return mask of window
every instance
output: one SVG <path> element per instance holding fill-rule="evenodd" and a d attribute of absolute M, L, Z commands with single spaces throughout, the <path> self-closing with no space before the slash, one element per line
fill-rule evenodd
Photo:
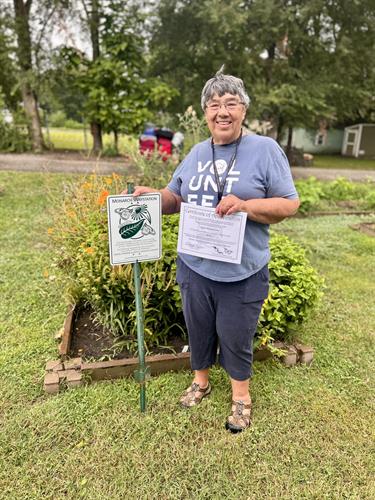
<path fill-rule="evenodd" d="M 315 145 L 318 146 L 325 145 L 326 143 L 326 134 L 320 133 L 318 132 L 315 137 Z"/>

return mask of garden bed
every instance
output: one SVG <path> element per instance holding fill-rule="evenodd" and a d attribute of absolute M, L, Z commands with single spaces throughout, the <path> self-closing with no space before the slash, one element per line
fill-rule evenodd
<path fill-rule="evenodd" d="M 364 233 L 370 236 L 375 237 L 375 223 L 371 222 L 364 222 L 366 223 L 361 223 L 354 225 L 350 226 L 354 229 Z"/>
<path fill-rule="evenodd" d="M 114 350 L 113 346 L 117 339 L 107 330 L 93 321 L 92 312 L 88 309 L 77 308 L 73 306 L 69 306 L 63 326 L 56 337 L 59 341 L 59 350 L 60 358 L 47 362 L 44 383 L 44 388 L 47 393 L 58 393 L 62 387 L 73 387 L 82 385 L 84 382 L 115 379 L 132 375 L 138 367 L 139 360 L 126 348 L 119 351 Z M 150 375 L 156 375 L 170 371 L 178 371 L 184 369 L 190 369 L 190 355 L 185 339 L 172 335 L 168 347 L 157 347 L 146 358 L 146 364 L 150 370 Z M 287 366 L 292 366 L 297 363 L 310 364 L 313 358 L 313 348 L 297 343 L 290 345 L 280 342 L 275 342 L 272 349 L 263 345 L 254 351 L 254 361 L 261 361 L 271 358 L 275 348 L 284 354 L 279 359 Z M 167 348 L 170 352 L 165 354 Z"/>

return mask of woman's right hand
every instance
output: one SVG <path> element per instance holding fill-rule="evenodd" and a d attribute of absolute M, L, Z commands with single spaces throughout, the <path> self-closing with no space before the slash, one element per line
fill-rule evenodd
<path fill-rule="evenodd" d="M 156 189 L 146 186 L 135 186 L 134 192 L 132 193 L 131 194 L 135 197 L 145 194 L 155 192 L 161 192 Z M 122 191 L 121 194 L 129 194 L 127 191 L 127 189 L 126 189 Z"/>

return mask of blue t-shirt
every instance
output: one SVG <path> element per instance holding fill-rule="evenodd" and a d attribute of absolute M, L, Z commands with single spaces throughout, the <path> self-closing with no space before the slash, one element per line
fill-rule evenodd
<path fill-rule="evenodd" d="M 244 200 L 259 198 L 281 197 L 291 199 L 299 198 L 293 182 L 288 161 L 284 153 L 277 143 L 271 138 L 255 135 L 244 135 L 238 148 L 237 157 L 227 176 L 223 195 L 232 194 Z M 254 274 L 267 264 L 270 258 L 269 243 L 269 225 L 247 220 L 241 264 L 236 264 L 216 261 L 180 253 L 180 257 L 186 265 L 199 274 L 210 279 L 217 281 L 229 282 L 242 280 Z M 194 146 L 175 171 L 172 180 L 167 186 L 169 190 L 181 197 L 184 202 L 211 207 L 215 207 L 218 201 L 216 184 L 212 161 L 211 139 L 208 139 Z M 235 150 L 235 143 L 224 145 L 215 145 L 215 162 L 221 181 Z"/>

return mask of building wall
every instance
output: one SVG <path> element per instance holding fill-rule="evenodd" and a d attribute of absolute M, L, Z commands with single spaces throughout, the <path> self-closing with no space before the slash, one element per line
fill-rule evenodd
<path fill-rule="evenodd" d="M 297 148 L 302 149 L 306 153 L 310 153 L 314 154 L 318 153 L 327 154 L 340 154 L 341 150 L 344 133 L 343 130 L 329 128 L 327 131 L 327 135 L 325 144 L 319 145 L 315 145 L 315 139 L 317 134 L 317 130 L 310 129 L 296 128 L 293 132 L 293 140 L 292 145 Z M 287 141 L 286 135 L 281 142 L 282 145 L 286 145 Z"/>
<path fill-rule="evenodd" d="M 359 154 L 358 157 L 375 157 L 375 126 L 368 126 L 364 125 L 362 129 L 362 133 L 360 145 L 359 149 L 364 151 L 363 155 Z"/>

